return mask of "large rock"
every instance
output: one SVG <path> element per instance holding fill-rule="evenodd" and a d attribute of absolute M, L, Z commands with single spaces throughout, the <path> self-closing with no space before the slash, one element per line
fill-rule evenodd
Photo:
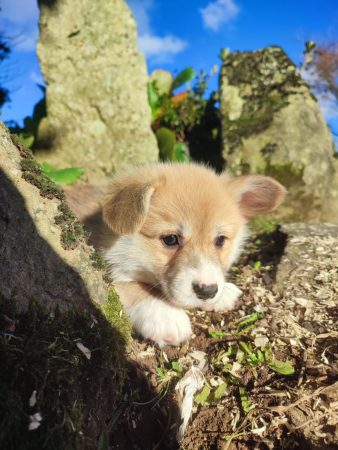
<path fill-rule="evenodd" d="M 30 153 L 12 139 L 2 123 L 0 123 L 0 384 L 0 448 L 11 450 L 22 448 L 29 450 L 40 448 L 79 448 L 83 449 L 96 448 L 99 437 L 105 430 L 107 422 L 115 412 L 121 395 L 126 365 L 126 349 L 130 328 L 119 301 L 102 269 L 100 259 L 85 242 L 82 227 L 66 205 L 63 192 L 44 176 Z"/>
<path fill-rule="evenodd" d="M 39 0 L 40 12 L 40 37 L 38 45 L 38 54 L 47 87 L 46 97 L 47 103 L 47 118 L 43 119 L 38 130 L 38 159 L 60 166 L 81 166 L 86 168 L 89 180 L 95 182 L 124 164 L 139 164 L 157 160 L 158 152 L 156 141 L 150 127 L 151 115 L 147 100 L 147 77 L 144 57 L 137 50 L 137 36 L 135 23 L 127 6 L 123 0 L 60 0 L 53 2 L 46 0 Z"/>
<path fill-rule="evenodd" d="M 285 221 L 338 221 L 338 167 L 334 157 L 335 150 L 331 134 L 315 99 L 292 63 L 280 47 L 268 47 L 260 51 L 252 52 L 223 53 L 223 63 L 221 75 L 220 98 L 221 103 L 223 156 L 228 169 L 238 175 L 250 172 L 257 172 L 274 176 L 288 188 L 289 194 L 288 199 L 275 215 Z"/>

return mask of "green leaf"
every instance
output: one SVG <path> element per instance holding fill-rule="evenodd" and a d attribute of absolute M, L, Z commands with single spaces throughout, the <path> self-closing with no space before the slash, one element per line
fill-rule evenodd
<path fill-rule="evenodd" d="M 188 67 L 180 72 L 174 79 L 172 87 L 173 90 L 181 86 L 187 82 L 191 80 L 195 77 L 195 71 L 190 67 Z"/>
<path fill-rule="evenodd" d="M 261 267 L 262 264 L 261 261 L 256 261 L 253 265 L 254 269 L 257 270 Z"/>
<path fill-rule="evenodd" d="M 155 369 L 157 375 L 161 378 L 165 377 L 165 376 L 167 373 L 166 369 L 162 367 L 159 367 Z"/>
<path fill-rule="evenodd" d="M 78 180 L 84 173 L 85 169 L 84 168 L 70 167 L 72 168 L 57 169 L 53 166 L 52 166 L 47 163 L 43 163 L 41 166 L 44 173 L 52 180 L 57 184 L 71 184 Z"/>
<path fill-rule="evenodd" d="M 237 333 L 242 332 L 244 331 L 243 327 L 244 328 L 246 332 L 248 329 L 251 329 L 253 324 L 258 320 L 260 320 L 263 316 L 264 315 L 260 312 L 255 312 L 251 314 L 240 319 L 236 320 L 237 326 Z M 246 325 L 249 327 L 245 327 Z"/>
<path fill-rule="evenodd" d="M 251 407 L 250 401 L 247 395 L 245 388 L 241 387 L 239 387 L 239 391 L 241 403 L 242 407 L 244 412 L 247 413 L 250 411 Z"/>
<path fill-rule="evenodd" d="M 160 156 L 162 160 L 166 160 L 173 161 L 175 160 L 175 149 L 176 141 L 175 134 L 169 129 L 164 127 L 160 127 L 156 132 L 156 136 L 159 148 Z"/>
<path fill-rule="evenodd" d="M 34 135 L 28 132 L 23 132 L 18 134 L 18 137 L 20 141 L 25 148 L 31 148 L 34 143 L 35 137 L 34 139 Z"/>
<path fill-rule="evenodd" d="M 183 371 L 183 368 L 181 364 L 177 361 L 172 361 L 172 368 L 175 372 L 180 373 L 184 372 Z"/>
<path fill-rule="evenodd" d="M 154 82 L 148 82 L 147 84 L 148 98 L 148 102 L 150 106 L 151 110 L 152 120 L 153 121 L 157 118 L 159 110 L 160 102 L 160 98 L 157 92 L 155 87 Z"/>
<path fill-rule="evenodd" d="M 210 330 L 209 333 L 210 336 L 213 337 L 223 337 L 229 335 L 229 333 L 221 331 L 222 330 Z"/>
<path fill-rule="evenodd" d="M 182 143 L 176 143 L 174 149 L 175 158 L 174 160 L 178 162 L 189 162 L 189 158 L 187 154 L 186 147 L 186 145 Z"/>
<path fill-rule="evenodd" d="M 275 372 L 284 375 L 290 375 L 294 374 L 294 369 L 290 361 L 285 361 L 275 360 L 271 360 L 266 364 Z"/>
<path fill-rule="evenodd" d="M 217 388 L 214 393 L 214 397 L 215 401 L 218 401 L 223 397 L 227 390 L 227 383 L 221 383 Z"/>
<path fill-rule="evenodd" d="M 44 172 L 47 173 L 49 172 L 59 170 L 56 167 L 46 162 L 42 162 L 44 163 L 41 163 L 41 167 Z"/>
<path fill-rule="evenodd" d="M 206 402 L 210 394 L 210 388 L 206 385 L 205 385 L 202 390 L 195 398 L 195 402 L 203 406 Z"/>

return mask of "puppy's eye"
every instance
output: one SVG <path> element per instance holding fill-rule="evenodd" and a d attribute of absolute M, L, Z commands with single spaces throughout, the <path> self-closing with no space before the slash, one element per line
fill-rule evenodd
<path fill-rule="evenodd" d="M 223 247 L 224 244 L 227 238 L 225 237 L 227 236 L 221 235 L 216 237 L 214 243 L 215 241 L 215 246 L 218 247 Z"/>
<path fill-rule="evenodd" d="M 179 241 L 178 236 L 174 234 L 170 234 L 170 235 L 163 236 L 161 239 L 164 244 L 169 247 L 174 247 L 179 245 Z"/>

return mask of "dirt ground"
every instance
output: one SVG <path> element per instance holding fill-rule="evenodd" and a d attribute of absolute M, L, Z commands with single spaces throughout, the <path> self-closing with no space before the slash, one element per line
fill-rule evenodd
<path fill-rule="evenodd" d="M 337 296 L 338 226 L 330 226 L 326 228 L 307 225 L 290 225 L 274 232 L 252 236 L 240 260 L 229 276 L 242 290 L 243 294 L 235 310 L 228 313 L 189 312 L 194 332 L 192 340 L 180 347 L 159 348 L 136 338 L 133 343 L 130 358 L 129 380 L 126 386 L 124 401 L 117 414 L 108 425 L 110 440 L 109 449 L 147 450 L 164 449 L 206 450 L 287 449 L 338 449 L 338 311 Z M 180 400 L 175 386 L 193 365 L 199 367 L 204 383 L 204 387 L 195 393 L 192 413 L 183 438 L 178 444 L 176 437 L 180 423 Z"/>

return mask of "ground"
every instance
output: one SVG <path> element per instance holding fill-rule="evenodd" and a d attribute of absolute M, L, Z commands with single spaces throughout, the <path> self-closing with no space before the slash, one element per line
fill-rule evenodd
<path fill-rule="evenodd" d="M 284 229 L 252 236 L 239 263 L 232 270 L 230 276 L 244 292 L 235 310 L 227 313 L 190 312 L 194 332 L 193 339 L 180 347 L 159 348 L 136 338 L 132 344 L 128 381 L 125 388 L 124 402 L 108 427 L 111 442 L 101 449 L 183 449 L 187 450 L 228 449 L 336 449 L 338 440 L 338 373 L 337 358 L 338 350 L 337 259 L 338 226 L 287 225 Z M 175 440 L 180 421 L 180 411 L 176 385 L 193 364 L 201 367 L 205 381 L 203 389 L 195 393 L 191 418 L 180 445 Z"/>

